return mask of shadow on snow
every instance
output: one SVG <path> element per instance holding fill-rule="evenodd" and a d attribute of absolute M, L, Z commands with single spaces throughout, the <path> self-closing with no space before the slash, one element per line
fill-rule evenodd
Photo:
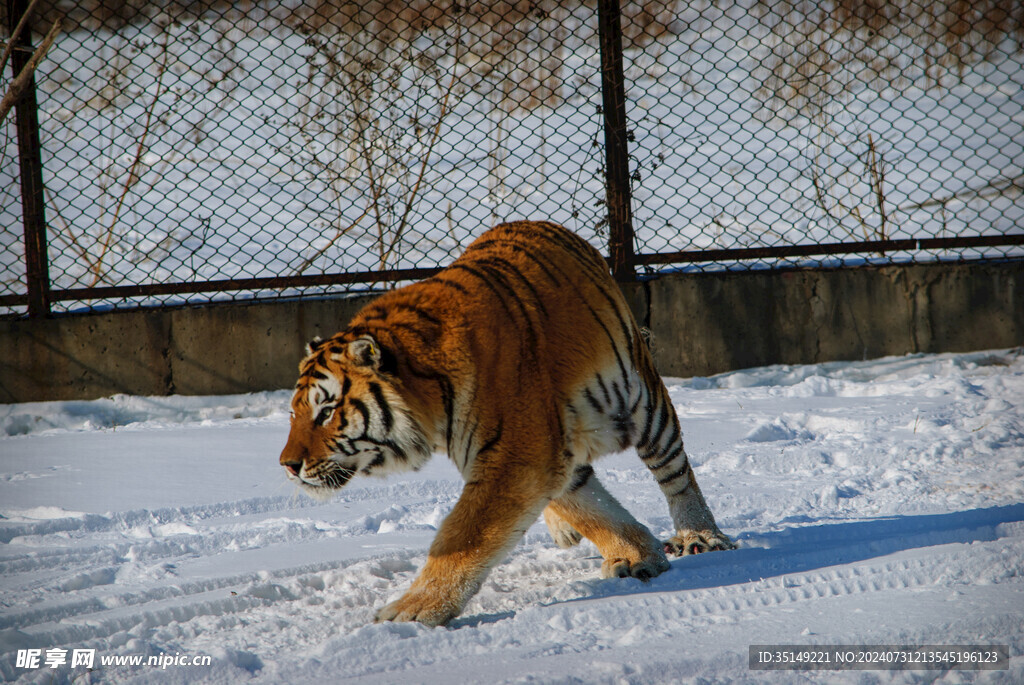
<path fill-rule="evenodd" d="M 571 601 L 581 601 L 610 596 L 692 590 L 746 583 L 862 561 L 912 549 L 955 543 L 997 540 L 1000 536 L 996 529 L 999 524 L 1024 521 L 1024 504 L 1011 505 L 943 514 L 887 517 L 868 521 L 793 527 L 770 533 L 742 534 L 736 538 L 741 548 L 725 553 L 718 552 L 674 559 L 670 570 L 647 583 L 639 583 L 631 579 L 589 582 L 592 592 Z"/>

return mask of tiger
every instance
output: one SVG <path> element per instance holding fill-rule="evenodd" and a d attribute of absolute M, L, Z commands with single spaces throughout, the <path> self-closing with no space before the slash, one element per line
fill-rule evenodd
<path fill-rule="evenodd" d="M 600 576 L 649 580 L 670 568 L 666 554 L 680 556 L 736 547 L 717 526 L 684 449 L 679 420 L 634 317 L 599 251 L 571 231 L 551 222 L 523 221 L 500 224 L 483 233 L 450 265 L 429 278 L 383 294 L 356 314 L 342 333 L 309 342 L 291 402 L 290 432 L 279 460 L 289 479 L 313 496 L 330 496 L 357 475 L 379 475 L 421 468 L 435 452 L 446 452 L 465 481 L 460 497 L 440 524 L 421 571 L 406 593 L 377 611 L 375 621 L 415 621 L 431 626 L 444 625 L 461 612 L 489 573 L 542 514 L 556 545 L 569 548 L 587 537 L 602 555 Z M 662 543 L 602 486 L 592 465 L 598 457 L 633 447 L 655 478 L 668 503 L 676 534 Z"/>

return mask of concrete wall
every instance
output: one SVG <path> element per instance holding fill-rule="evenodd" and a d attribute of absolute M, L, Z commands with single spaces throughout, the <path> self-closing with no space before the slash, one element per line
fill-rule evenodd
<path fill-rule="evenodd" d="M 669 275 L 623 287 L 640 323 L 650 330 L 655 359 L 662 374 L 677 376 L 708 375 L 728 370 L 777 363 L 793 364 L 870 358 L 896 354 L 1002 348 L 1024 344 L 1024 261 L 995 264 L 966 264 L 775 272 Z M 305 343 L 315 335 L 330 336 L 372 297 L 214 305 L 177 309 L 70 316 L 38 321 L 0 321 L 0 402 L 95 398 L 115 394 L 224 394 L 291 387 Z"/>
<path fill-rule="evenodd" d="M 46 400 L 87 399 L 122 393 L 149 395 L 186 394 L 227 394 L 292 387 L 305 344 L 315 336 L 326 337 L 345 327 L 347 320 L 373 297 L 346 298 L 245 304 L 219 304 L 188 308 L 81 315 L 41 320 L 0 321 L 0 403 Z"/>
<path fill-rule="evenodd" d="M 684 275 L 663 277 L 644 284 L 633 300 L 642 303 L 639 312 L 651 333 L 651 343 L 658 369 L 665 375 L 693 376 L 777 363 L 793 364 L 865 359 L 919 352 L 950 352 L 1018 346 L 1024 342 L 1024 262 L 996 264 L 913 265 L 850 269 Z"/>

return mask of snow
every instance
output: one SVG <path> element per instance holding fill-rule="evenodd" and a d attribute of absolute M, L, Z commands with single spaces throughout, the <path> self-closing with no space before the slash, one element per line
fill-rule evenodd
<path fill-rule="evenodd" d="M 327 503 L 294 493 L 276 459 L 287 435 L 287 391 L 225 397 L 116 397 L 90 402 L 32 403 L 0 408 L 0 676 L 19 682 L 311 682 L 420 683 L 943 682 L 1024 682 L 1024 360 L 1021 349 L 742 370 L 709 378 L 667 379 L 701 484 L 721 527 L 739 543 L 739 549 L 673 560 L 670 571 L 646 584 L 633 579 L 599 580 L 600 559 L 592 545 L 558 550 L 540 520 L 494 571 L 460 617 L 444 628 L 372 623 L 373 612 L 411 584 L 438 525 L 461 492 L 460 476 L 441 455 L 420 472 L 386 480 L 358 479 Z M 1010 671 L 768 672 L 748 670 L 750 644 L 1009 644 Z M 599 461 L 597 472 L 610 491 L 659 536 L 669 535 L 669 511 L 655 483 L 632 452 Z M 16 666 L 18 649 L 97 649 L 97 670 Z M 98 666 L 100 655 L 210 655 L 211 666 Z"/>

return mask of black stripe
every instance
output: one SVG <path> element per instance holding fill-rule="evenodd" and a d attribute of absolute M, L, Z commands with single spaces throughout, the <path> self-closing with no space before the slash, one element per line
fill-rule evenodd
<path fill-rule="evenodd" d="M 507 291 L 507 296 L 518 308 L 526 327 L 527 341 L 529 348 L 534 350 L 538 348 L 538 336 L 534 323 L 534 319 L 519 293 L 508 280 L 498 267 L 484 263 L 473 262 L 474 267 L 479 267 L 482 272 L 480 278 L 489 278 L 487 285 L 498 297 L 505 309 L 509 311 L 506 301 L 499 295 L 497 290 L 490 281 L 498 284 Z"/>
<path fill-rule="evenodd" d="M 459 283 L 442 277 L 439 275 L 427 280 L 456 290 L 462 294 L 468 295 L 469 291 L 466 287 Z"/>
<path fill-rule="evenodd" d="M 519 279 L 523 284 L 531 293 L 538 307 L 546 317 L 548 314 L 541 295 L 529 278 L 527 278 L 520 268 L 502 257 L 494 256 L 483 256 L 475 262 L 506 270 Z"/>
<path fill-rule="evenodd" d="M 371 329 L 364 324 L 360 323 L 353 323 L 345 331 L 346 342 L 350 343 L 359 338 L 366 335 L 371 335 L 370 331 Z"/>
<path fill-rule="evenodd" d="M 649 403 L 646 407 L 646 415 L 644 427 L 638 441 L 638 445 L 647 445 L 650 434 L 652 429 L 656 411 L 660 397 L 660 395 L 651 393 L 649 387 L 645 387 L 648 393 L 648 397 Z"/>
<path fill-rule="evenodd" d="M 412 358 L 407 359 L 409 372 L 415 377 L 433 381 L 438 383 L 447 420 L 446 433 L 446 450 L 450 457 L 451 453 L 451 446 L 453 431 L 454 399 L 455 395 L 452 383 L 448 376 L 428 368 L 426 369 L 418 368 Z"/>
<path fill-rule="evenodd" d="M 614 337 L 604 321 L 593 307 L 581 295 L 580 299 L 605 333 L 608 338 L 611 347 L 616 359 L 621 374 L 625 376 L 627 372 L 625 364 L 620 353 Z"/>
<path fill-rule="evenodd" d="M 687 474 L 689 470 L 689 464 L 681 469 L 657 481 L 659 485 L 665 485 L 672 481 L 677 479 Z"/>
<path fill-rule="evenodd" d="M 454 413 L 454 389 L 450 379 L 447 376 L 439 375 L 434 378 L 439 383 L 442 395 L 443 404 L 447 420 L 446 433 L 446 450 L 449 455 L 451 454 Z"/>
<path fill-rule="evenodd" d="M 318 391 L 318 397 L 317 404 L 335 404 L 338 398 L 320 385 L 315 386 Z"/>
<path fill-rule="evenodd" d="M 561 283 L 557 270 L 553 270 L 541 260 L 539 255 L 534 254 L 535 245 L 529 244 L 525 244 L 509 239 L 492 238 L 479 243 L 477 247 L 482 250 L 495 246 L 507 248 L 519 254 L 533 262 L 551 281 L 557 285 Z"/>
<path fill-rule="evenodd" d="M 620 448 L 624 449 L 630 445 L 630 435 L 633 424 L 630 416 L 620 412 L 613 416 L 613 421 L 618 433 Z"/>
<path fill-rule="evenodd" d="M 504 224 L 495 228 L 516 234 L 534 237 L 546 238 L 571 255 L 575 255 L 587 266 L 594 266 L 595 270 L 585 269 L 581 272 L 607 301 L 611 307 L 622 331 L 631 361 L 634 354 L 633 340 L 629 324 L 622 315 L 614 297 L 607 289 L 608 282 L 615 287 L 608 274 L 607 267 L 599 253 L 583 239 L 556 224 L 542 223 L 535 226 L 528 224 Z M 586 300 L 577 287 L 572 287 L 607 334 L 617 358 L 623 378 L 627 377 L 626 370 L 614 338 L 602 319 Z M 590 251 L 588 255 L 581 254 L 584 248 Z M 560 270 L 559 265 L 555 264 L 553 269 Z M 533 230 L 538 228 L 547 230 Z M 498 238 L 493 239 L 498 242 Z"/>
<path fill-rule="evenodd" d="M 470 266 L 457 262 L 450 265 L 446 271 L 462 270 L 474 276 L 486 286 L 498 300 L 501 305 L 506 311 L 510 318 L 514 317 L 513 313 L 504 299 L 501 294 L 490 280 L 482 273 L 476 269 Z"/>
<path fill-rule="evenodd" d="M 601 283 L 595 282 L 595 285 L 611 307 L 620 326 L 630 359 L 634 358 L 634 348 L 630 322 L 624 317 L 619 309 L 619 301 L 621 301 L 621 292 L 617 290 L 618 298 L 608 292 L 606 288 L 607 283 Z M 612 281 L 612 287 L 618 288 Z M 610 277 L 604 280 L 611 282 Z"/>
<path fill-rule="evenodd" d="M 606 406 L 610 407 L 612 403 L 611 396 L 609 392 L 608 388 L 603 379 L 603 378 L 599 372 L 596 376 L 597 381 L 600 388 L 604 397 L 605 403 Z"/>
<path fill-rule="evenodd" d="M 485 263 L 474 262 L 473 264 L 478 267 L 495 282 L 504 288 L 507 292 L 512 301 L 514 301 L 528 327 L 528 332 L 532 342 L 535 346 L 537 338 L 532 319 L 526 306 L 518 291 L 508 281 L 504 274 L 495 266 Z"/>
<path fill-rule="evenodd" d="M 584 396 L 590 406 L 599 414 L 605 414 L 604 409 L 588 388 L 584 390 Z"/>
<path fill-rule="evenodd" d="M 683 445 L 679 445 L 663 459 L 656 464 L 648 465 L 648 468 L 653 471 L 662 468 L 670 463 L 677 458 L 683 453 L 684 449 Z M 649 458 L 658 455 L 651 455 Z"/>
<path fill-rule="evenodd" d="M 436 317 L 425 309 L 421 307 L 416 307 L 411 305 L 407 305 L 402 307 L 402 308 L 412 312 L 417 316 L 436 326 L 441 326 L 441 321 Z"/>
<path fill-rule="evenodd" d="M 484 443 L 476 453 L 477 459 L 484 453 L 493 450 L 501 440 L 503 433 L 503 420 L 499 419 L 497 426 L 494 433 L 488 441 Z"/>
<path fill-rule="evenodd" d="M 389 439 L 379 440 L 367 435 L 362 437 L 358 438 L 358 442 L 363 443 L 368 443 L 378 447 L 385 447 L 395 453 L 396 457 L 402 461 L 408 461 L 408 456 L 402 448 L 396 443 Z"/>
<path fill-rule="evenodd" d="M 344 443 L 340 440 L 333 440 L 332 443 L 333 443 L 334 451 L 343 453 L 347 456 L 352 456 L 357 454 L 358 450 L 352 449 L 347 449 Z"/>
<path fill-rule="evenodd" d="M 665 402 L 662 402 L 657 418 L 656 429 L 645 444 L 653 446 L 659 446 L 661 437 L 669 420 L 668 410 Z"/>
<path fill-rule="evenodd" d="M 390 433 L 394 424 L 394 419 L 392 411 L 385 397 L 379 384 L 372 381 L 369 385 L 370 392 L 381 411 L 385 427 L 386 432 Z"/>
<path fill-rule="evenodd" d="M 474 420 L 473 426 L 469 432 L 466 441 L 466 449 L 464 453 L 460 470 L 465 468 L 469 461 L 475 439 L 476 433 L 479 427 L 479 420 Z"/>
<path fill-rule="evenodd" d="M 620 413 L 625 413 L 626 405 L 626 399 L 620 386 L 617 381 L 613 381 L 612 386 L 612 390 L 616 397 L 616 406 Z"/>
<path fill-rule="evenodd" d="M 385 316 L 375 318 L 385 319 L 398 312 L 407 312 L 435 326 L 440 326 L 442 322 L 424 308 L 408 303 L 399 302 L 391 304 L 390 310 L 384 311 Z M 377 306 L 373 311 L 383 311 L 381 307 Z"/>
<path fill-rule="evenodd" d="M 628 377 L 626 366 L 619 351 L 616 341 L 610 330 L 600 315 L 589 303 L 577 285 L 570 281 L 569 286 L 605 333 L 616 358 L 620 373 L 624 378 Z M 531 251 L 526 253 L 539 265 L 542 259 L 550 264 L 550 269 L 544 268 L 545 272 L 554 280 L 558 282 L 550 272 L 560 272 L 564 270 L 564 266 L 560 265 L 541 253 Z M 607 299 L 607 291 L 601 288 L 599 276 L 605 272 L 603 270 L 596 277 L 593 273 L 582 272 Z M 617 308 L 613 307 L 620 324 L 625 332 L 629 330 L 619 313 Z M 633 353 L 631 338 L 627 334 L 626 341 L 630 357 Z M 536 245 L 531 245 L 532 250 L 536 249 Z M 608 279 L 607 273 L 603 279 Z"/>
<path fill-rule="evenodd" d="M 556 244 L 567 253 L 575 257 L 584 265 L 598 268 L 604 272 L 607 268 L 606 263 L 597 250 L 587 242 L 575 234 L 560 226 L 546 222 L 539 222 L 532 226 L 517 226 L 518 232 L 527 233 L 534 237 L 545 239 Z"/>
<path fill-rule="evenodd" d="M 691 479 L 687 479 L 685 484 L 678 492 L 667 495 L 667 498 L 672 498 L 680 496 L 688 490 L 689 490 L 692 481 Z"/>
<path fill-rule="evenodd" d="M 674 409 L 672 415 L 670 418 L 672 425 L 672 432 L 670 437 L 665 446 L 670 446 L 681 441 L 682 436 L 681 432 L 681 428 L 677 418 L 675 418 Z"/>
<path fill-rule="evenodd" d="M 437 336 L 429 336 L 419 327 L 411 323 L 399 322 L 392 322 L 387 325 L 392 331 L 403 330 L 417 337 L 423 345 L 432 345 L 437 341 Z"/>
<path fill-rule="evenodd" d="M 360 318 L 365 321 L 380 320 L 386 319 L 389 314 L 388 310 L 380 304 L 372 304 L 363 309 L 359 314 Z"/>
<path fill-rule="evenodd" d="M 370 413 L 365 403 L 358 399 L 352 399 L 349 403 L 356 411 L 362 414 L 363 418 L 363 436 L 367 435 L 370 425 Z"/>
<path fill-rule="evenodd" d="M 567 253 L 577 256 L 584 264 L 595 267 L 597 274 L 584 270 L 583 273 L 611 306 L 621 326 L 629 354 L 633 359 L 633 342 L 628 323 L 620 311 L 615 296 L 608 291 L 607 286 L 610 282 L 619 292 L 610 277 L 604 260 L 595 248 L 578 236 L 555 224 L 543 223 L 539 226 L 548 230 L 539 232 L 542 237 L 547 238 L 565 249 Z"/>
<path fill-rule="evenodd" d="M 642 392 L 639 392 L 636 400 L 629 409 L 630 416 L 634 415 L 639 407 L 642 400 Z"/>
<path fill-rule="evenodd" d="M 575 492 L 584 486 L 594 474 L 594 468 L 588 464 L 577 467 L 573 474 L 573 479 L 567 490 L 568 493 Z"/>

